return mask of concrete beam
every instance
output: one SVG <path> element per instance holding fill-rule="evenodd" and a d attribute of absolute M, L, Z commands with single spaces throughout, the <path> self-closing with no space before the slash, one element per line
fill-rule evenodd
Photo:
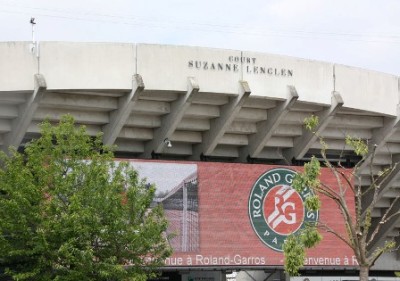
<path fill-rule="evenodd" d="M 177 128 L 178 130 L 191 131 L 196 131 L 200 132 L 205 131 L 210 129 L 210 122 L 206 119 L 198 119 L 188 118 L 184 118 L 178 126 Z"/>
<path fill-rule="evenodd" d="M 18 117 L 19 115 L 19 110 L 17 106 L 11 105 L 7 105 L 1 104 L 0 107 L 0 118 L 9 119 L 13 119 Z"/>
<path fill-rule="evenodd" d="M 244 105 L 238 114 L 235 119 L 235 121 L 244 122 L 253 122 L 255 123 L 267 120 L 268 116 L 267 109 L 252 108 L 244 107 Z"/>
<path fill-rule="evenodd" d="M 267 142 L 272 136 L 277 128 L 290 110 L 293 105 L 297 100 L 299 96 L 294 86 L 288 86 L 288 96 L 287 100 L 283 102 L 273 109 L 271 109 L 268 113 L 269 118 L 268 119 L 257 124 L 257 133 L 249 136 L 248 146 L 242 148 L 240 152 L 240 161 L 246 161 L 247 157 L 253 158 L 257 158 Z"/>
<path fill-rule="evenodd" d="M 400 172 L 400 155 L 395 155 L 392 160 L 392 167 L 394 167 L 388 175 L 380 180 L 377 184 L 380 185 L 376 200 L 378 206 L 380 200 L 390 188 L 395 181 L 398 177 Z M 388 235 L 396 226 L 400 224 L 400 216 L 398 216 L 382 225 L 380 231 L 370 245 L 370 249 L 373 249 L 378 246 L 386 239 Z M 372 190 L 366 194 L 363 199 L 363 210 L 372 202 L 374 195 L 374 189 L 370 189 Z M 400 202 L 398 201 L 392 208 L 388 215 L 393 214 L 400 211 Z M 386 198 L 389 200 L 393 200 L 398 196 L 400 196 L 400 190 L 394 189 L 391 191 L 399 193 L 390 198 Z M 372 227 L 376 227 L 381 220 L 384 212 L 381 212 L 381 216 L 375 221 L 375 225 Z M 363 214 L 365 216 L 365 210 Z M 394 165 L 397 163 L 396 167 Z"/>
<path fill-rule="evenodd" d="M 371 251 L 372 250 L 381 245 L 384 241 L 388 239 L 388 236 L 396 226 L 400 224 L 400 215 L 396 215 L 398 216 L 395 216 L 391 219 L 380 225 L 380 229 L 373 241 L 372 240 L 368 247 Z M 388 217 L 392 214 L 394 214 L 398 212 L 400 212 L 400 206 L 399 202 L 396 202 L 392 208 L 387 216 Z M 381 221 L 382 217 L 376 219 L 372 225 L 371 230 L 375 229 L 376 226 L 381 223 Z"/>
<path fill-rule="evenodd" d="M 224 145 L 245 146 L 248 145 L 248 139 L 246 135 L 240 135 L 225 133 L 222 137 L 219 143 L 219 144 Z"/>
<path fill-rule="evenodd" d="M 171 113 L 170 112 L 170 103 L 165 101 L 143 100 L 139 100 L 133 104 L 132 108 L 132 114 L 135 115 L 140 114 L 149 115 L 160 116 Z"/>
<path fill-rule="evenodd" d="M 47 88 L 46 82 L 44 76 L 40 74 L 34 74 L 34 80 L 35 86 L 32 95 L 27 99 L 25 103 L 20 106 L 18 110 L 18 117 L 12 121 L 11 130 L 5 137 L 3 144 L 4 151 L 6 150 L 11 146 L 18 148 L 30 124 L 42 98 Z"/>
<path fill-rule="evenodd" d="M 114 143 L 119 133 L 129 117 L 133 106 L 138 100 L 140 96 L 144 89 L 144 84 L 142 78 L 139 74 L 134 74 L 132 82 L 132 91 L 127 95 L 120 97 L 118 101 L 118 108 L 110 113 L 109 121 L 110 122 L 103 127 L 104 136 L 103 134 L 103 144 L 110 145 Z"/>
<path fill-rule="evenodd" d="M 344 128 L 330 127 L 325 129 L 322 133 L 322 137 L 324 138 L 339 139 L 337 138 L 344 139 L 346 138 L 346 136 L 350 136 L 356 138 L 364 139 L 368 139 L 372 138 L 373 135 L 372 130 L 368 129 L 352 129 Z"/>
<path fill-rule="evenodd" d="M 212 105 L 196 104 L 192 104 L 190 111 L 186 112 L 185 117 L 186 118 L 205 119 L 212 118 L 216 118 L 220 117 L 220 106 Z"/>
<path fill-rule="evenodd" d="M 214 157 L 219 158 L 217 157 L 228 158 L 237 158 L 238 156 L 238 151 L 236 147 L 227 145 L 221 145 L 214 149 L 212 153 L 212 154 L 205 156 L 205 158 L 210 157 Z"/>
<path fill-rule="evenodd" d="M 10 132 L 12 128 L 11 126 L 11 122 L 7 120 L 1 119 L 0 120 L 0 134 L 6 133 Z"/>
<path fill-rule="evenodd" d="M 309 131 L 310 130 L 303 129 L 303 135 L 295 139 L 293 148 L 288 149 L 283 152 L 285 158 L 288 163 L 291 163 L 292 159 L 299 159 L 303 158 L 306 153 L 317 139 L 317 135 L 321 134 L 321 133 L 326 127 L 333 118 L 338 110 L 342 107 L 344 103 L 341 95 L 337 92 L 333 92 L 331 100 L 331 106 L 317 115 L 319 118 L 319 123 L 314 133 Z"/>
<path fill-rule="evenodd" d="M 171 137 L 174 132 L 184 116 L 186 111 L 190 106 L 194 98 L 199 91 L 199 86 L 194 77 L 188 77 L 188 89 L 185 95 L 183 95 L 171 104 L 171 108 L 170 113 L 164 116 L 161 121 L 161 126 L 155 129 L 152 141 L 147 142 L 145 146 L 144 157 L 147 158 L 151 157 L 151 153 L 161 153 L 165 146 L 164 140 Z"/>
<path fill-rule="evenodd" d="M 83 124 L 87 124 L 91 125 L 93 124 L 97 125 L 101 125 L 105 124 L 109 122 L 109 115 L 107 112 L 93 111 L 86 111 L 71 109 L 64 109 L 60 108 L 56 109 L 52 108 L 39 107 L 35 113 L 33 119 L 36 120 L 42 120 L 47 119 L 51 121 L 58 122 L 64 114 L 70 114 L 74 116 L 76 123 Z"/>
<path fill-rule="evenodd" d="M 294 146 L 293 139 L 293 138 L 273 136 L 267 141 L 266 146 L 271 147 L 276 147 L 283 148 L 288 147 L 286 148 L 291 148 Z"/>
<path fill-rule="evenodd" d="M 114 110 L 118 108 L 118 103 L 115 98 L 102 96 L 97 96 L 94 100 L 93 96 L 88 95 L 76 94 L 69 94 L 54 92 L 48 93 L 50 94 L 45 95 L 41 102 L 42 107 L 43 106 L 55 108 L 71 108 L 85 110 Z"/>
<path fill-rule="evenodd" d="M 201 154 L 208 156 L 212 154 L 217 145 L 219 141 L 225 133 L 236 116 L 240 110 L 242 106 L 245 101 L 250 95 L 251 91 L 247 82 L 245 81 L 239 81 L 239 94 L 234 98 L 230 99 L 229 103 L 222 106 L 221 110 L 220 117 L 211 120 L 210 130 L 203 132 L 203 142 L 200 144 L 195 146 L 192 157 L 194 159 L 199 159 Z"/>
<path fill-rule="evenodd" d="M 373 159 L 373 155 L 374 151 L 377 151 L 381 149 L 395 132 L 400 128 L 400 111 L 398 106 L 398 116 L 395 118 L 385 118 L 383 127 L 376 129 L 374 129 L 372 135 L 372 139 L 368 140 L 368 153 L 364 162 L 360 165 L 359 170 L 363 170 L 365 168 L 370 164 Z"/>
<path fill-rule="evenodd" d="M 138 114 L 134 114 L 134 118 L 132 114 L 128 117 L 128 118 L 126 122 L 126 126 L 136 127 L 145 128 L 156 128 L 160 126 L 161 125 L 161 121 L 159 117 L 157 116 L 144 115 Z"/>
<path fill-rule="evenodd" d="M 376 184 L 380 186 L 379 190 L 377 190 L 376 201 L 377 203 L 392 185 L 398 177 L 400 172 L 400 155 L 395 155 L 392 159 L 392 163 L 391 167 L 393 167 L 390 172 L 384 177 L 378 180 Z M 372 188 L 363 196 L 362 205 L 363 203 L 364 214 L 365 216 L 365 208 L 370 204 L 374 198 L 374 194 L 376 190 Z M 372 175 L 365 175 L 369 177 Z M 399 204 L 400 206 L 400 201 Z"/>
<path fill-rule="evenodd" d="M 230 125 L 226 132 L 226 133 L 239 134 L 245 134 L 243 135 L 253 134 L 257 132 L 257 128 L 256 123 L 245 122 L 237 121 L 233 121 Z"/>
<path fill-rule="evenodd" d="M 382 180 L 379 184 L 380 184 L 380 188 L 379 197 L 380 199 L 387 190 L 394 182 L 398 177 L 400 173 L 400 155 L 394 155 L 392 159 L 392 164 L 391 166 L 393 167 L 390 173 L 385 177 Z"/>
<path fill-rule="evenodd" d="M 126 139 L 146 141 L 152 139 L 153 137 L 153 130 L 149 128 L 139 128 L 127 127 L 123 127 L 120 132 L 118 136 L 119 139 Z"/>
<path fill-rule="evenodd" d="M 176 142 L 185 143 L 201 143 L 202 139 L 201 132 L 187 131 L 178 131 L 178 130 L 174 132 L 169 138 L 172 143 Z"/>
<path fill-rule="evenodd" d="M 383 126 L 383 118 L 380 116 L 357 115 L 352 114 L 343 114 L 339 116 L 335 116 L 330 123 L 333 127 L 335 126 L 350 129 L 364 129 L 379 128 Z"/>

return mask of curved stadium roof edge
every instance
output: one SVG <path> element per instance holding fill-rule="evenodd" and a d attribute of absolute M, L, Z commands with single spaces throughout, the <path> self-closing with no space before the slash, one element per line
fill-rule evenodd
<path fill-rule="evenodd" d="M 299 95 L 298 101 L 327 105 L 331 103 L 331 91 L 337 91 L 342 96 L 344 107 L 381 113 L 393 116 L 397 115 L 398 91 L 398 76 L 346 66 L 276 55 L 242 51 L 161 45 L 109 43 L 40 42 L 38 58 L 29 51 L 30 42 L 8 42 L 0 43 L 1 53 L 6 55 L 2 60 L 2 82 L 0 87 L 1 91 L 30 90 L 34 88 L 33 74 L 39 73 L 45 77 L 48 90 L 83 90 L 132 89 L 132 75 L 141 74 L 146 90 L 187 91 L 187 77 L 191 76 L 195 78 L 202 92 L 234 94 L 238 92 L 238 81 L 242 80 L 247 81 L 253 96 L 281 99 L 287 99 L 287 85 L 294 85 Z"/>

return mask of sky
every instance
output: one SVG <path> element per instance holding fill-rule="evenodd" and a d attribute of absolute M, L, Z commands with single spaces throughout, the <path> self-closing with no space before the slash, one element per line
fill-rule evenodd
<path fill-rule="evenodd" d="M 0 0 L 0 41 L 32 41 L 32 29 L 29 18 L 35 17 L 35 39 L 39 41 L 113 42 L 163 44 L 208 47 L 275 54 L 353 66 L 400 76 L 400 0 L 225 0 L 115 0 L 109 1 L 87 0 Z"/>

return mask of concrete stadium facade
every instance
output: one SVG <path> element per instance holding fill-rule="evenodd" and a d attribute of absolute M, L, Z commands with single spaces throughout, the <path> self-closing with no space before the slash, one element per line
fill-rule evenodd
<path fill-rule="evenodd" d="M 261 53 L 193 47 L 139 44 L 48 42 L 2 42 L 0 46 L 0 144 L 4 150 L 10 146 L 21 147 L 28 141 L 38 136 L 38 124 L 46 118 L 56 122 L 62 114 L 71 113 L 78 123 L 86 125 L 90 134 L 104 133 L 103 143 L 117 145 L 117 156 L 150 159 L 174 159 L 200 161 L 223 161 L 249 163 L 268 163 L 292 165 L 306 161 L 321 148 L 316 137 L 303 129 L 303 119 L 314 113 L 321 119 L 317 130 L 326 140 L 329 146 L 328 153 L 330 158 L 350 165 L 358 160 L 345 143 L 346 134 L 369 141 L 369 145 L 377 147 L 372 170 L 376 173 L 400 160 L 400 116 L 398 110 L 400 95 L 400 77 L 336 64 Z M 396 174 L 384 184 L 374 216 L 379 218 L 393 199 L 400 195 L 400 167 L 396 166 Z M 382 257 L 374 267 L 378 270 L 399 270 L 398 252 L 392 252 Z M 375 242 L 374 247 L 391 238 L 399 242 L 400 218 L 386 227 L 385 232 Z M 362 185 L 369 185 L 369 165 L 366 165 Z"/>

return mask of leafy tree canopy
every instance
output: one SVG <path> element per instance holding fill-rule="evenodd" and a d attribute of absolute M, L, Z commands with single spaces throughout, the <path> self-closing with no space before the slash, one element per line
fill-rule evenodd
<path fill-rule="evenodd" d="M 85 128 L 75 126 L 73 118 L 68 115 L 63 117 L 56 127 L 45 121 L 41 126 L 41 137 L 29 143 L 23 154 L 13 150 L 7 155 L 1 154 L 0 183 L 0 267 L 5 268 L 5 272 L 15 280 L 147 280 L 172 252 L 164 235 L 167 225 L 161 206 L 150 207 L 156 189 L 138 177 L 138 173 L 126 163 L 115 164 L 111 148 L 102 145 L 101 136 L 91 138 L 86 132 Z"/>

